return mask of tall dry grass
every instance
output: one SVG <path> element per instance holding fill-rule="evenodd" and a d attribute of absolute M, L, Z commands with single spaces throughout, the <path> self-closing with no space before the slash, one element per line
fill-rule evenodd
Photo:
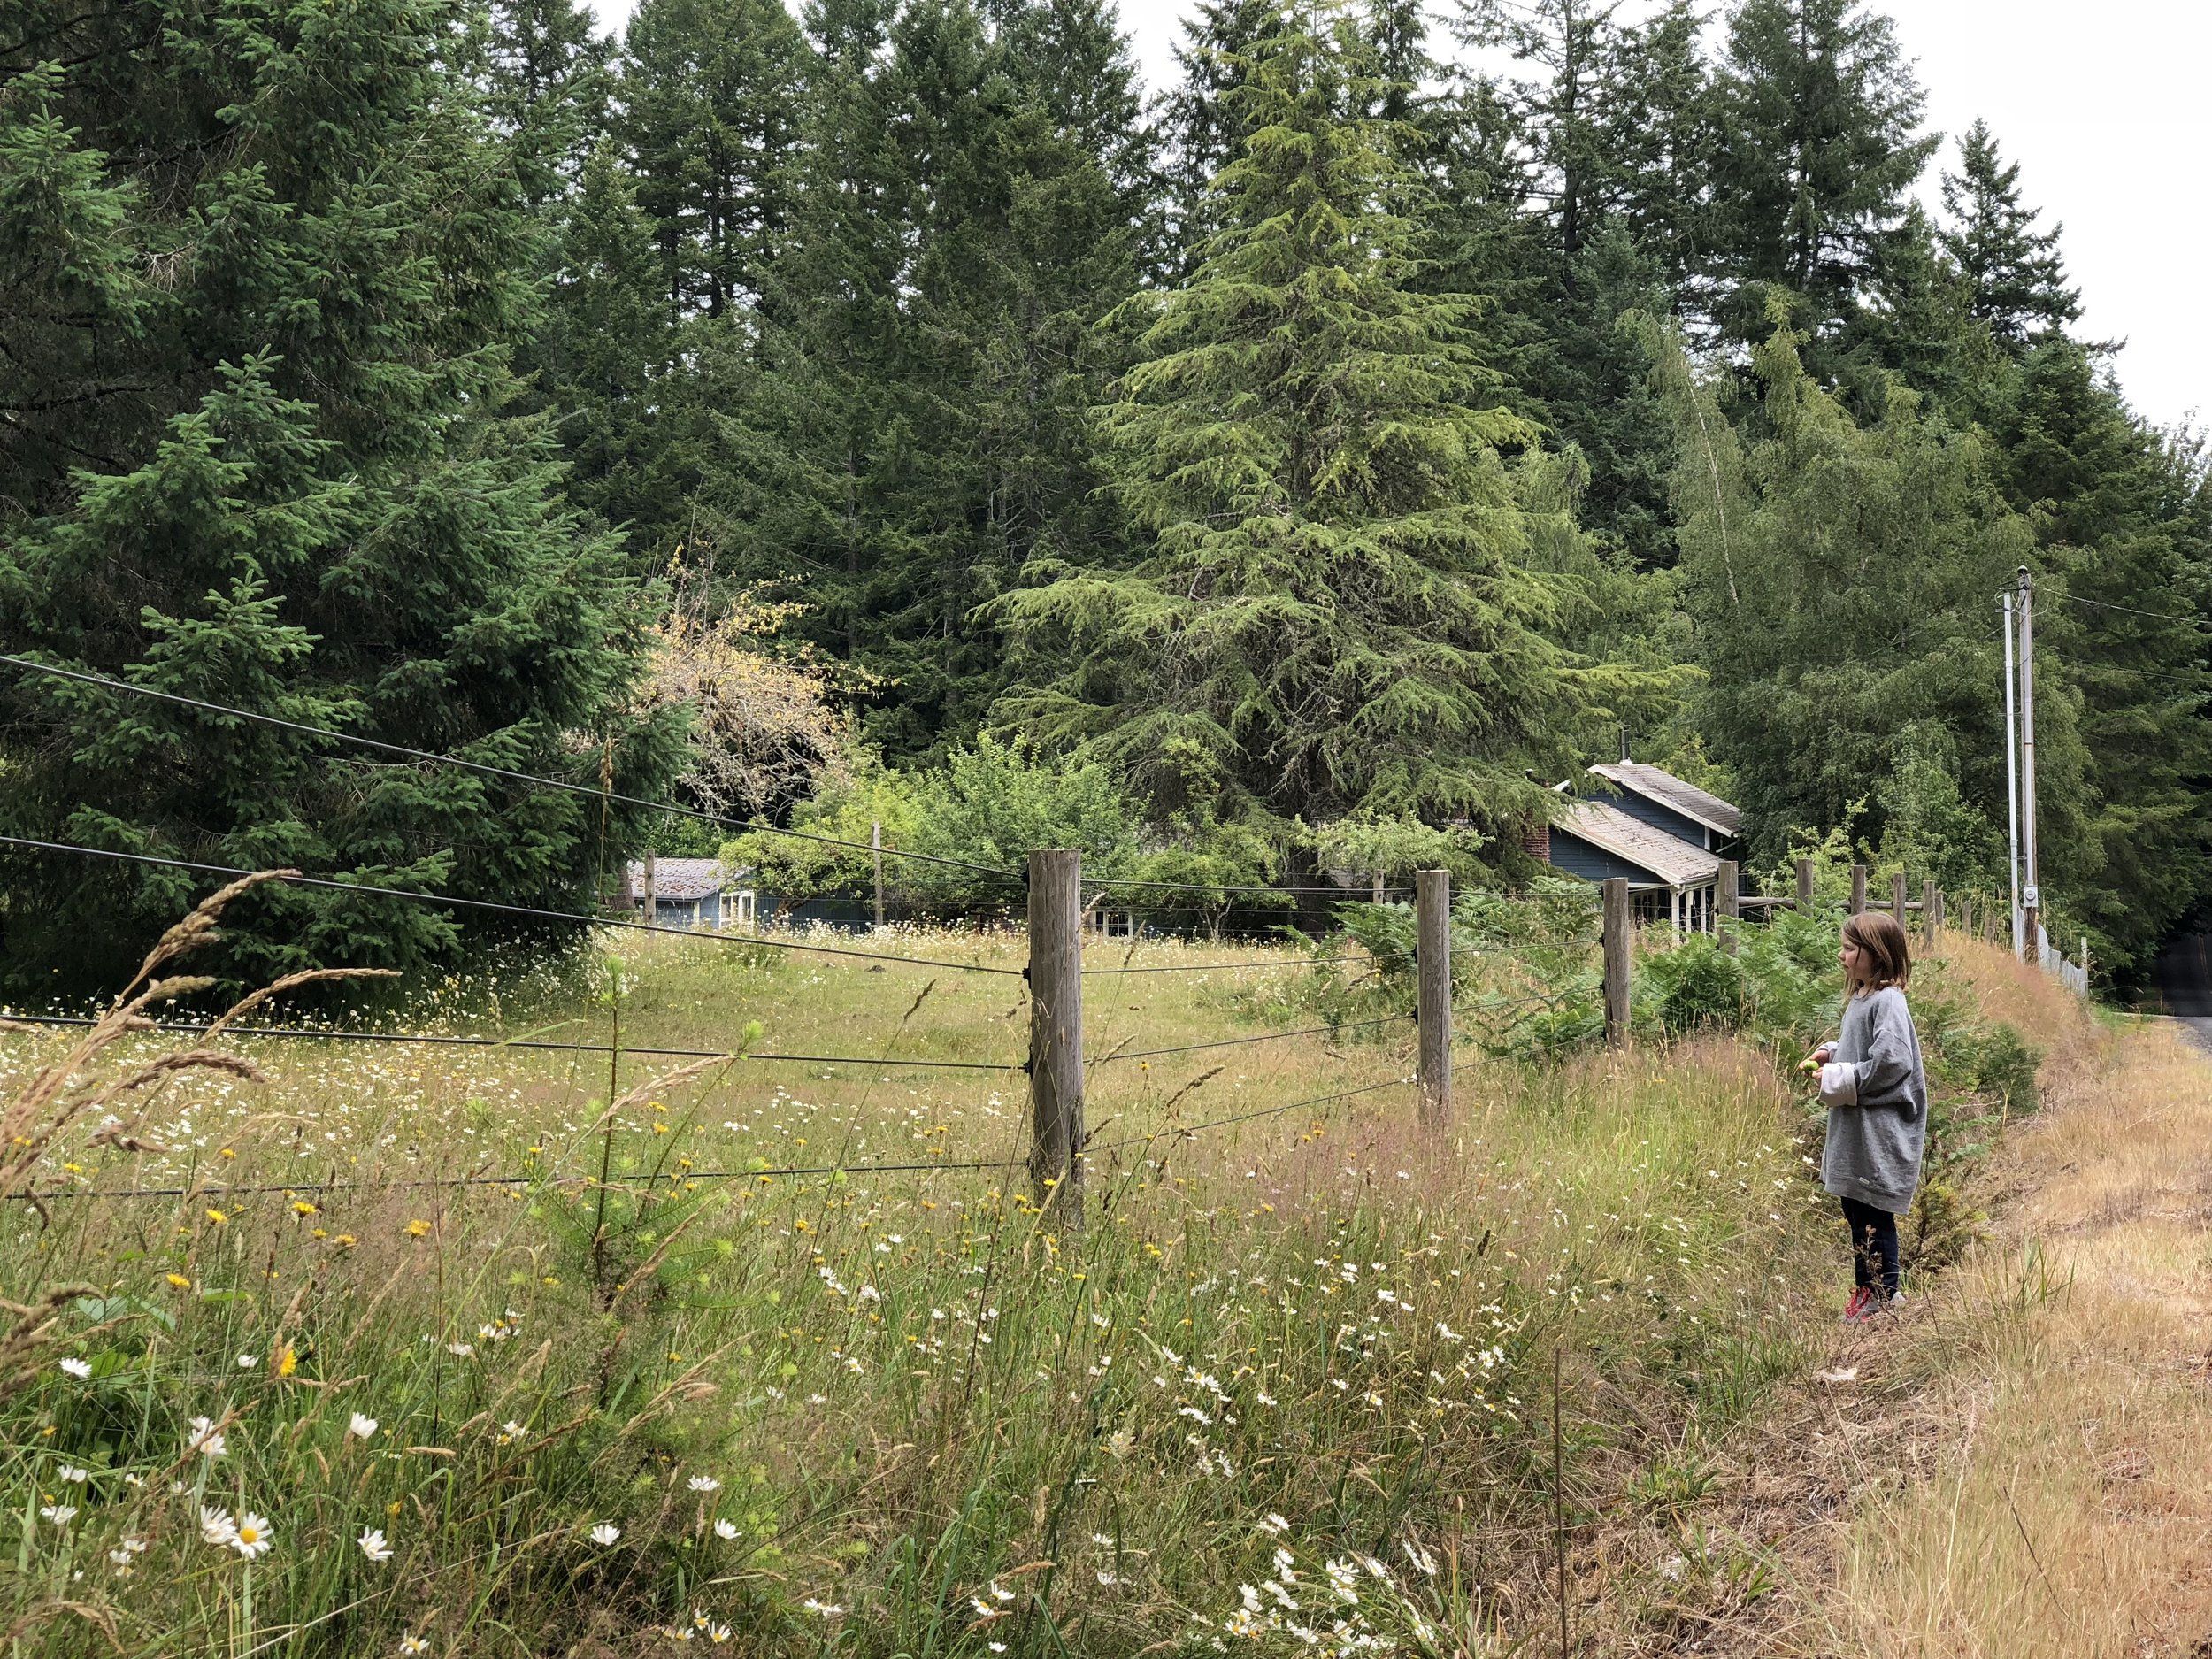
<path fill-rule="evenodd" d="M 2212 1643 L 2212 1064 L 2167 1028 L 2124 1029 L 2095 1020 L 2051 980 L 1978 947 L 1970 969 L 1982 997 L 2049 1046 L 2043 1111 L 2012 1137 L 1991 1173 L 2003 1199 L 1990 1238 L 1942 1283 L 1886 1362 L 1878 1413 L 1897 1417 L 1893 1453 L 1858 1494 L 1843 1540 L 1831 1614 L 1836 1650 L 1901 1659 L 2115 1659 L 2203 1654 Z"/>
<path fill-rule="evenodd" d="M 69 1285 L 27 1388 L 0 1406 L 0 1467 L 20 1495 L 0 1621 L 43 1653 L 310 1654 L 640 1654 L 692 1640 L 779 1658 L 1406 1651 L 1461 1656 L 1544 1650 L 1563 1581 L 1580 1652 L 1630 1653 L 1778 1594 L 1763 1543 L 1701 1532 L 1690 1517 L 1735 1434 L 1811 1363 L 1843 1274 L 1830 1202 L 1813 1187 L 1801 1085 L 1770 1052 L 1717 1038 L 1537 1066 L 1466 1063 L 1449 1133 L 1420 1132 L 1405 1089 L 1267 1117 L 1270 1108 L 1404 1075 L 1405 1030 L 1118 1062 L 1104 1055 L 1311 1022 L 1299 1001 L 1217 967 L 1265 950 L 1147 947 L 1195 972 L 1109 980 L 1090 1008 L 1094 1219 L 1079 1240 L 1026 1201 L 1015 1171 L 959 1168 L 1022 1150 L 1019 1076 L 907 1068 L 900 1057 L 1005 1059 L 1026 1022 L 1008 979 L 899 974 L 657 939 L 625 949 L 590 1003 L 572 986 L 510 997 L 508 1025 L 670 1046 L 728 1046 L 754 1020 L 769 1048 L 880 1058 L 774 1068 L 740 1062 L 653 1077 L 667 1060 L 277 1042 L 256 1047 L 260 1071 L 177 1081 L 139 1126 L 150 1153 L 59 1136 L 38 1157 L 46 1217 L 19 1208 L 0 1232 L 0 1285 L 24 1305 Z M 70 1040 L 18 1034 L 0 1069 L 32 1076 Z M 906 941 L 1007 964 L 1018 943 L 968 937 Z M 472 1027 L 492 999 L 461 987 L 425 1011 Z M 127 1070 L 177 1044 L 138 1031 L 109 1055 Z M 225 1533 L 254 1516 L 265 1554 Z"/>

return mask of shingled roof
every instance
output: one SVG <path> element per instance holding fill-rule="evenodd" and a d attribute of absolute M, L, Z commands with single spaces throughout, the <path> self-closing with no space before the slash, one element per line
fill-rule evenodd
<path fill-rule="evenodd" d="M 654 886 L 657 900 L 691 901 L 713 895 L 739 880 L 739 872 L 717 859 L 674 857 L 657 858 Z M 644 887 L 644 867 L 641 861 L 632 861 L 628 866 L 629 891 L 641 896 Z"/>
<path fill-rule="evenodd" d="M 1740 814 L 1737 807 L 1654 765 L 1629 761 L 1591 765 L 1589 771 L 1620 787 L 1644 795 L 1725 836 L 1733 837 L 1740 832 Z"/>
<path fill-rule="evenodd" d="M 1603 801 L 1584 800 L 1574 803 L 1554 826 L 1555 831 L 1568 833 L 1652 872 L 1672 887 L 1699 887 L 1717 878 L 1718 856 L 1635 818 Z"/>

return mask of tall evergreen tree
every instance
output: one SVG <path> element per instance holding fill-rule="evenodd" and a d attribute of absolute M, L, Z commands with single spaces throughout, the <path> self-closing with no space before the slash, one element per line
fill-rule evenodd
<path fill-rule="evenodd" d="M 1529 533 L 1499 453 L 1532 442 L 1532 429 L 1486 401 L 1492 381 L 1464 344 L 1470 301 L 1415 291 L 1421 202 L 1386 125 L 1363 112 L 1378 88 L 1375 45 L 1340 7 L 1300 6 L 1243 65 L 1233 104 L 1250 134 L 1205 205 L 1223 223 L 1188 282 L 1141 306 L 1149 318 L 1137 363 L 1103 419 L 1121 496 L 1152 546 L 1129 570 L 1072 572 L 1003 602 L 1034 679 L 1001 703 L 1000 719 L 1107 760 L 1168 813 L 1208 796 L 1222 815 L 1272 822 L 1363 810 L 1509 820 L 1544 805 L 1523 768 L 1563 760 L 1558 733 L 1588 694 L 1577 668 L 1539 630 L 1561 607 L 1560 593 L 1518 563 Z"/>
<path fill-rule="evenodd" d="M 1961 172 L 1942 174 L 1942 196 L 1953 223 L 1942 234 L 1942 242 L 1971 288 L 1970 309 L 2002 349 L 2017 358 L 2039 335 L 2062 332 L 2080 316 L 2079 291 L 2068 285 L 2059 247 L 2062 227 L 2037 230 L 2038 211 L 2021 204 L 2018 163 L 2004 164 L 1985 122 L 1977 119 L 1961 142 Z"/>
<path fill-rule="evenodd" d="M 55 4 L 26 19 L 50 62 L 8 65 L 0 98 L 0 280 L 12 297 L 0 326 L 0 632 L 11 648 L 186 695 L 520 768 L 596 780 L 604 756 L 621 789 L 654 790 L 676 765 L 675 733 L 625 713 L 641 619 L 608 541 L 583 533 L 557 499 L 557 472 L 540 428 L 505 419 L 507 353 L 535 320 L 534 238 L 470 84 L 447 69 L 448 12 L 419 0 L 368 0 L 337 11 L 279 12 L 243 0 L 181 9 L 150 1 L 91 12 Z M 8 827 L 18 833 L 226 865 L 291 865 L 341 879 L 570 910 L 588 902 L 602 860 L 619 857 L 631 826 L 579 801 L 436 768 L 370 763 L 313 737 L 14 673 L 0 694 Z M 56 858 L 5 866 L 5 972 L 42 993 L 103 983 L 176 916 L 200 879 L 182 871 Z M 226 918 L 234 966 L 246 973 L 329 960 L 407 966 L 451 949 L 460 924 L 432 908 L 319 889 L 280 887 Z"/>
<path fill-rule="evenodd" d="M 642 0 L 626 35 L 618 127 L 629 152 L 640 208 L 654 221 L 664 266 L 664 291 L 677 311 L 718 318 L 735 306 L 757 301 L 787 227 L 799 112 L 803 47 L 797 26 L 780 0 Z"/>
<path fill-rule="evenodd" d="M 1778 861 L 1794 826 L 1824 829 L 1848 822 L 1855 803 L 1869 803 L 1859 833 L 1881 839 L 1886 785 L 1908 757 L 1901 744 L 1916 721 L 1947 733 L 1965 803 L 1981 815 L 1980 846 L 2005 818 L 2001 642 L 1996 596 L 2016 566 L 2035 557 L 2032 530 L 2002 498 L 1984 439 L 1923 412 L 1914 394 L 1898 386 L 1884 399 L 1881 418 L 1863 426 L 1810 375 L 1797 354 L 1801 337 L 1784 327 L 1759 348 L 1755 365 L 1764 396 L 1737 428 L 1680 351 L 1660 358 L 1681 447 L 1676 481 L 1686 591 L 1707 686 L 1695 700 L 1696 719 L 1743 804 L 1755 861 Z M 2036 713 L 2047 879 L 2055 894 L 2085 892 L 2101 862 L 2085 833 L 2093 808 L 2077 703 L 2061 673 L 2039 676 Z"/>
<path fill-rule="evenodd" d="M 732 373 L 718 457 L 701 498 L 738 574 L 803 580 L 816 605 L 803 626 L 882 689 L 865 718 L 866 734 L 895 756 L 919 756 L 969 736 L 1003 679 L 1002 653 L 976 609 L 1017 583 L 1039 559 L 1095 563 L 1117 550 L 1083 422 L 1111 366 L 1094 323 L 1134 288 L 1151 164 L 1126 50 L 1097 0 L 1040 0 L 980 9 L 964 0 L 872 10 L 844 0 L 809 14 L 818 49 L 793 251 L 773 276 L 761 325 L 761 372 Z"/>
<path fill-rule="evenodd" d="M 1202 248 L 1221 227 L 1206 217 L 1217 204 L 1212 183 L 1236 157 L 1248 134 L 1242 104 L 1236 96 L 1256 47 L 1272 34 L 1279 12 L 1274 0 L 1201 0 L 1181 20 L 1181 39 L 1171 50 L 1180 79 L 1161 99 L 1164 174 L 1170 235 L 1165 268 L 1170 278 L 1186 278 L 1195 266 Z"/>
<path fill-rule="evenodd" d="M 1905 219 L 1909 192 L 1939 141 L 1916 134 L 1924 97 L 1896 44 L 1891 19 L 1864 10 L 1858 0 L 1747 0 L 1729 19 L 1725 59 L 1717 88 L 1722 130 L 1708 277 L 1717 288 L 1710 301 L 1717 320 L 1739 341 L 1763 338 L 1770 301 L 1778 290 L 1788 299 L 1816 371 L 1826 373 L 1835 334 L 1855 315 L 1882 254 Z"/>
<path fill-rule="evenodd" d="M 2212 687 L 2201 622 L 2212 596 L 2212 556 L 2201 470 L 2193 458 L 2133 419 L 2079 343 L 2049 335 L 2032 350 L 1993 418 L 2005 488 L 2034 527 L 2049 583 L 2038 615 L 2039 673 L 2059 676 L 2078 701 L 2093 809 L 2084 833 L 2094 853 L 2098 880 L 2064 895 L 2069 913 L 2096 929 L 2108 967 L 2140 970 L 2171 926 L 2212 887 L 2207 791 L 2212 788 L 2212 731 L 2205 721 Z"/>

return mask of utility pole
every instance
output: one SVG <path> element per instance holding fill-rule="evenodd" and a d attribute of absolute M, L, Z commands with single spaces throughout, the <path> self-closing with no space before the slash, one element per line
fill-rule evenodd
<path fill-rule="evenodd" d="M 2040 965 L 2040 902 L 2038 864 L 2032 577 L 2024 565 L 2018 569 L 2019 597 L 2022 843 L 2024 866 L 2022 902 L 2024 947 L 2029 959 Z"/>
<path fill-rule="evenodd" d="M 2001 595 L 2003 620 L 2005 662 L 2004 695 L 2006 765 L 2009 847 L 2008 879 L 2008 912 L 2013 948 L 2016 959 L 2024 956 L 2019 891 L 2020 847 L 2019 791 L 2016 764 L 2017 749 L 2015 697 L 2016 667 L 2016 624 L 2014 594 L 2008 589 Z"/>

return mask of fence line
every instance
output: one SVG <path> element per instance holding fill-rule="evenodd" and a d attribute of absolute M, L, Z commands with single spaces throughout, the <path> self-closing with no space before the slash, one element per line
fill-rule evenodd
<path fill-rule="evenodd" d="M 858 950 L 799 941 L 667 926 L 662 925 L 402 889 L 305 875 L 296 872 L 260 872 L 153 855 L 0 835 L 0 845 L 179 869 L 233 878 L 268 872 L 282 883 L 357 895 L 394 898 L 443 908 L 452 907 L 597 927 L 674 935 L 728 945 L 813 953 L 881 963 L 1021 978 L 1021 970 Z"/>
<path fill-rule="evenodd" d="M 834 1064 L 870 1067 L 1023 1071 L 1022 1063 L 995 1063 L 662 1048 L 646 1046 L 556 1041 L 536 1039 L 288 1027 L 226 1025 L 215 1034 L 262 1038 L 390 1043 L 402 1045 L 454 1046 L 679 1058 Z M 0 1025 L 88 1026 L 98 1023 L 97 1017 L 17 1014 L 0 1010 Z M 149 1021 L 131 1028 L 205 1035 L 210 1026 L 188 1021 Z"/>
<path fill-rule="evenodd" d="M 211 702 L 11 655 L 0 654 L 0 664 L 207 711 L 307 735 L 312 735 L 411 760 L 446 765 L 500 780 L 586 797 L 591 800 L 669 814 L 745 832 L 775 833 L 883 856 L 968 870 L 1015 882 L 1022 879 L 1018 872 L 967 861 L 882 847 L 741 820 L 670 803 L 655 802 L 621 793 L 390 742 Z"/>

